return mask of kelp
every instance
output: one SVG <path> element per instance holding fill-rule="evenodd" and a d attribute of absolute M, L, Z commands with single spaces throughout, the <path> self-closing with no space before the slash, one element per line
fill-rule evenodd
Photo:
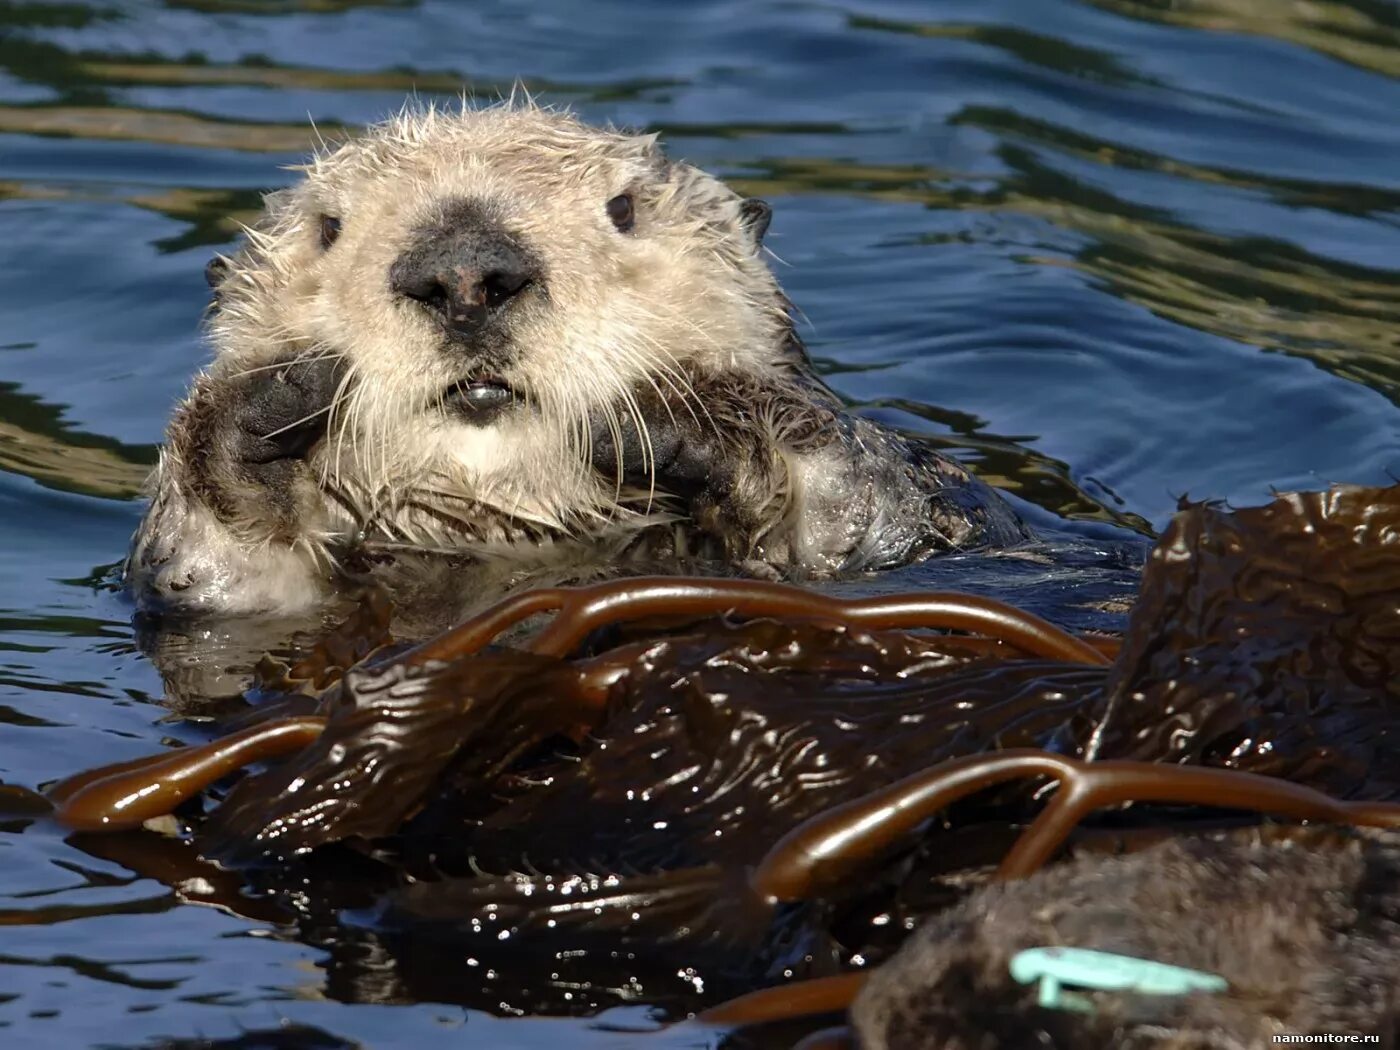
<path fill-rule="evenodd" d="M 1185 504 L 1155 547 L 1122 640 L 1080 637 L 992 600 L 950 593 L 847 599 L 756 581 L 645 578 L 517 594 L 453 630 L 410 647 L 388 638 L 382 609 L 369 608 L 292 667 L 264 666 L 253 706 L 222 739 L 73 778 L 49 791 L 59 817 L 83 829 L 129 827 L 173 810 L 192 828 L 188 863 L 236 865 L 265 899 L 286 899 L 306 938 L 329 948 L 328 988 L 340 998 L 380 1001 L 439 999 L 505 1011 L 589 1013 L 619 1001 L 647 1001 L 678 1017 L 712 1006 L 709 1022 L 731 1024 L 792 1012 L 801 987 L 813 1009 L 844 1008 L 867 970 L 896 953 L 914 926 L 970 907 L 998 881 L 1030 875 L 1068 846 L 1086 872 L 1111 862 L 1094 856 L 1188 834 L 1238 850 L 1224 830 L 1272 816 L 1332 824 L 1396 825 L 1400 673 L 1400 487 L 1284 496 L 1258 509 Z M 1328 855 L 1298 837 L 1292 856 Z M 229 773 L 252 761 L 265 767 L 230 782 Z M 1143 919 L 1122 899 L 1125 927 Z"/>

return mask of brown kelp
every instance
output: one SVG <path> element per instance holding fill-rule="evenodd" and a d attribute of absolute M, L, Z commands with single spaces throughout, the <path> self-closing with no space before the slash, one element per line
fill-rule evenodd
<path fill-rule="evenodd" d="M 756 995 L 707 1015 L 718 1024 L 844 1008 L 866 970 L 899 950 L 914 926 L 973 904 L 996 881 L 1032 874 L 1066 845 L 1076 856 L 1129 849 L 1192 832 L 1236 850 L 1226 830 L 1271 817 L 1387 828 L 1399 823 L 1400 487 L 1285 496 L 1260 509 L 1185 505 L 1155 548 L 1123 640 L 1077 637 L 1001 603 L 954 593 L 847 599 L 756 581 L 649 578 L 526 592 L 414 647 L 393 643 L 371 610 L 291 668 L 264 668 L 255 706 L 211 743 L 84 774 L 50 789 L 59 818 L 84 829 L 131 827 L 174 810 L 192 829 L 187 863 L 232 863 L 330 953 L 331 994 L 375 1001 L 442 999 L 497 1009 L 583 1013 L 639 998 L 682 1016 L 741 993 Z M 789 979 L 814 979 L 799 1010 Z M 1326 852 L 1295 836 L 1295 856 Z M 230 772 L 252 762 L 263 768 L 229 781 Z M 524 641 L 493 645 L 507 627 Z"/>

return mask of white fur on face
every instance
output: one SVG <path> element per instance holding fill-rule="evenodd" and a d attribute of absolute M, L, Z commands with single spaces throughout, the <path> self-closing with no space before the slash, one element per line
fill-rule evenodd
<path fill-rule="evenodd" d="M 571 116 L 527 105 L 510 105 L 451 114 L 429 109 L 404 113 L 308 163 L 302 183 L 267 198 L 267 210 L 231 263 L 210 330 L 217 352 L 213 375 L 231 375 L 295 356 L 338 355 L 348 367 L 327 440 L 312 459 L 347 523 L 391 539 L 430 544 L 453 543 L 452 519 L 469 517 L 472 502 L 548 528 L 565 529 L 623 513 L 587 465 L 590 418 L 614 410 L 628 413 L 632 392 L 648 384 L 669 395 L 685 395 L 689 376 L 725 369 L 768 371 L 778 360 L 788 322 L 778 288 L 739 217 L 740 198 L 715 179 L 689 166 L 667 162 L 652 137 L 586 127 Z M 545 292 L 511 307 L 509 364 L 492 368 L 531 403 L 488 427 L 469 426 L 441 410 L 441 397 L 470 367 L 418 305 L 392 293 L 389 267 L 452 204 L 465 199 L 486 208 L 542 262 Z M 605 203 L 623 192 L 635 197 L 636 229 L 619 232 L 606 216 Z M 320 246 L 320 217 L 338 217 L 342 232 L 327 251 Z"/>

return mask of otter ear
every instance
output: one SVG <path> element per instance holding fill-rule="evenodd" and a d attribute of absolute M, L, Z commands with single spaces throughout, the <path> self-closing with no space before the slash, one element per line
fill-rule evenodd
<path fill-rule="evenodd" d="M 765 201 L 757 198 L 746 198 L 739 205 L 741 223 L 752 239 L 755 250 L 759 248 L 771 222 L 772 216 L 772 206 Z"/>
<path fill-rule="evenodd" d="M 206 265 L 204 269 L 204 277 L 209 287 L 216 291 L 226 275 L 229 267 L 229 260 L 221 255 L 215 255 Z"/>

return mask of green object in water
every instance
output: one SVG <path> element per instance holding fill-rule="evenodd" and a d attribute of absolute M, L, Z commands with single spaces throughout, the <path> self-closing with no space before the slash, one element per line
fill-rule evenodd
<path fill-rule="evenodd" d="M 1125 991 L 1151 995 L 1179 995 L 1195 992 L 1219 992 L 1228 989 L 1228 982 L 1217 975 L 1138 958 L 1094 950 L 1068 947 L 1040 947 L 1021 951 L 1012 958 L 1009 969 L 1014 980 L 1023 984 L 1039 980 L 1038 1003 L 1045 1008 L 1092 1012 L 1093 1006 L 1086 998 L 1065 990 L 1065 985 L 1092 990 Z"/>

